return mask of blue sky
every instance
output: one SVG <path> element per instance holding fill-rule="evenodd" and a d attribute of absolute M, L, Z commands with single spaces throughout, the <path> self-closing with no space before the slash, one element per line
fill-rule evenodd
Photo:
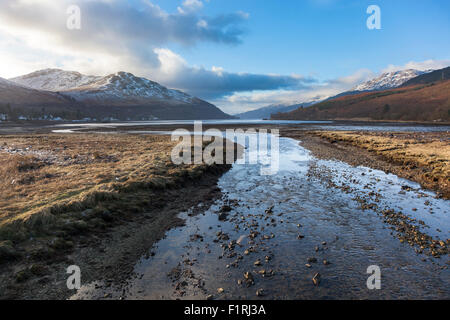
<path fill-rule="evenodd" d="M 450 1 L 444 0 L 281 0 L 152 0 L 148 1 L 92 0 L 62 0 L 57 2 L 49 0 L 2 0 L 0 7 L 0 76 L 7 78 L 49 67 L 56 67 L 93 74 L 107 74 L 121 70 L 129 71 L 209 100 L 227 112 L 234 113 L 276 103 L 294 103 L 322 98 L 344 91 L 383 72 L 411 68 L 438 68 L 450 65 Z M 64 27 L 67 18 L 66 9 L 69 4 L 77 4 L 81 9 L 82 29 L 75 32 Z M 377 4 L 381 10 L 381 30 L 369 30 L 366 25 L 368 5 Z"/>
<path fill-rule="evenodd" d="M 362 68 L 367 68 L 375 71 L 383 69 L 390 64 L 401 65 L 409 61 L 421 61 L 431 59 L 450 59 L 450 1 L 443 0 L 439 1 L 389 0 L 385 1 L 337 0 L 282 0 L 212 0 L 204 6 L 204 14 L 212 15 L 239 10 L 249 13 L 249 19 L 244 25 L 248 31 L 242 37 L 244 43 L 234 46 L 220 46 L 209 43 L 200 44 L 194 48 L 172 47 L 190 63 L 209 67 L 218 65 L 231 72 L 273 73 L 282 74 L 308 74 L 317 75 L 324 79 L 338 77 Z M 382 30 L 368 30 L 366 26 L 366 8 L 372 4 L 378 4 L 382 13 Z M 156 2 L 163 8 L 173 11 L 180 1 L 165 0 Z"/>

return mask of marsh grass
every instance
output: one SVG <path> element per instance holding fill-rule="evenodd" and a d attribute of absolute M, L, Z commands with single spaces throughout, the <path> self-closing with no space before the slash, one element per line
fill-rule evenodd
<path fill-rule="evenodd" d="M 209 170 L 217 169 L 215 165 L 174 165 L 169 156 L 175 144 L 166 136 L 118 135 L 85 134 L 81 135 L 56 135 L 15 136 L 0 136 L 0 241 L 5 240 L 21 241 L 33 237 L 43 237 L 56 234 L 62 230 L 73 233 L 104 226 L 104 222 L 116 219 L 121 212 L 134 213 L 144 211 L 152 202 L 147 191 L 179 187 L 188 180 L 197 179 Z"/>

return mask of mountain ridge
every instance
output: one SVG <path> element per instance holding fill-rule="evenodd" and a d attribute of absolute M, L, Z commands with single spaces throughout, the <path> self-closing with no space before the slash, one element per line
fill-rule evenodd
<path fill-rule="evenodd" d="M 405 69 L 407 70 L 402 70 L 384 73 L 377 77 L 360 84 L 349 91 L 361 92 L 362 91 L 379 91 L 389 89 L 396 88 L 400 86 L 409 80 L 421 75 L 431 72 L 431 70 L 423 71 L 412 69 Z"/>
<path fill-rule="evenodd" d="M 357 120 L 383 120 L 406 121 L 450 121 L 450 81 L 446 77 L 450 77 L 450 68 L 446 68 L 421 75 L 410 80 L 412 84 L 407 86 L 403 85 L 397 88 L 390 89 L 379 91 L 372 91 L 351 95 L 343 96 L 321 102 L 309 108 L 301 109 L 297 109 L 288 113 L 274 115 L 271 119 L 282 120 L 336 120 L 340 119 Z"/>
<path fill-rule="evenodd" d="M 441 69 L 430 72 L 419 76 L 409 80 L 403 84 L 401 85 L 403 86 L 407 86 L 423 84 L 442 81 L 450 79 L 450 67 L 446 67 L 446 68 Z"/>
<path fill-rule="evenodd" d="M 7 80 L 11 83 L 15 83 L 18 87 L 35 91 L 29 91 L 30 101 L 15 102 L 13 96 L 0 91 L 0 104 L 8 104 L 22 109 L 39 107 L 43 108 L 47 106 L 45 100 L 33 99 L 31 92 L 40 95 L 53 96 L 59 100 L 61 111 L 52 109 L 54 113 L 70 113 L 73 119 L 74 113 L 81 117 L 98 119 L 111 118 L 125 120 L 134 120 L 169 119 L 177 120 L 208 119 L 229 119 L 234 117 L 228 115 L 212 104 L 178 90 L 167 88 L 154 81 L 136 76 L 130 73 L 122 71 L 105 76 L 87 76 L 75 71 L 66 71 L 59 69 L 44 69 L 25 75 Z M 33 110 L 34 115 L 37 110 Z"/>
<path fill-rule="evenodd" d="M 287 104 L 276 104 L 270 105 L 256 109 L 233 115 L 241 119 L 250 120 L 254 120 L 269 119 L 273 113 L 274 114 L 281 112 L 288 112 L 296 109 L 302 106 L 306 107 L 316 102 L 307 102 L 309 103 Z"/>

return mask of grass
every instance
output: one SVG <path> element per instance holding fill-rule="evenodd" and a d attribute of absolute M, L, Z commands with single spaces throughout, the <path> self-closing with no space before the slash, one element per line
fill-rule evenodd
<path fill-rule="evenodd" d="M 170 142 L 170 137 L 160 136 L 82 134 L 84 135 L 55 135 L 14 136 L 0 136 L 0 241 L 12 240 L 16 242 L 33 237 L 40 237 L 56 234 L 61 230 L 79 230 L 102 224 L 99 218 L 113 210 L 116 214 L 122 211 L 137 212 L 144 209 L 149 202 L 147 190 L 163 190 L 167 188 L 175 188 L 187 180 L 199 178 L 212 167 L 204 164 L 196 165 L 174 165 L 169 157 L 175 142 Z"/>

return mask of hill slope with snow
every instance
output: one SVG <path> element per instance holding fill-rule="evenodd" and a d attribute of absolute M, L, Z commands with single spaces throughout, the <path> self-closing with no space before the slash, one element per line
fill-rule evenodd
<path fill-rule="evenodd" d="M 207 102 L 177 90 L 169 89 L 153 81 L 125 72 L 120 72 L 106 76 L 89 76 L 73 71 L 66 71 L 58 69 L 45 69 L 9 80 L 17 84 L 41 92 L 53 93 L 63 100 L 65 99 L 78 108 L 77 113 L 87 117 L 104 118 L 113 118 L 127 120 L 171 119 L 227 119 L 232 117 L 223 112 L 215 106 Z"/>
<path fill-rule="evenodd" d="M 450 67 L 415 77 L 411 80 L 406 82 L 403 86 L 387 90 L 362 92 L 356 94 L 346 95 L 324 101 L 309 108 L 299 109 L 287 113 L 274 115 L 271 117 L 276 120 L 381 120 L 450 122 L 450 108 L 448 102 L 450 98 Z"/>
<path fill-rule="evenodd" d="M 396 88 L 400 86 L 409 80 L 429 72 L 430 71 L 422 71 L 411 69 L 407 69 L 409 70 L 404 70 L 386 73 L 376 78 L 363 83 L 355 87 L 350 91 L 377 91 L 389 89 Z"/>

